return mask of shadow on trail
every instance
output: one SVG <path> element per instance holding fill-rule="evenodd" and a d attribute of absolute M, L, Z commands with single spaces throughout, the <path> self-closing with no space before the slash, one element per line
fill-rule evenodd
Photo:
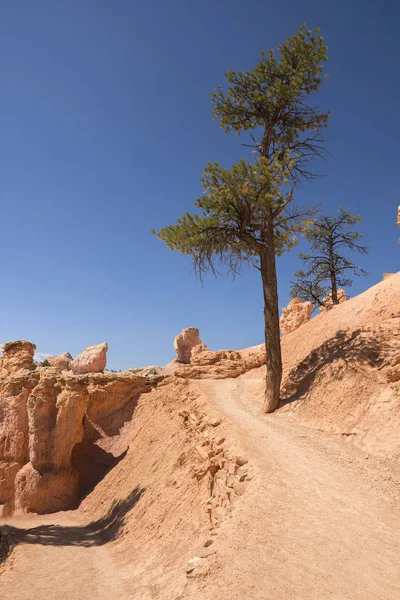
<path fill-rule="evenodd" d="M 20 544 L 35 544 L 61 546 L 82 546 L 86 547 L 103 545 L 115 539 L 124 524 L 126 515 L 139 501 L 145 489 L 137 487 L 123 500 L 114 502 L 107 514 L 98 520 L 83 526 L 69 526 L 46 524 L 31 528 L 19 528 L 9 525 L 5 525 L 0 528 L 0 539 L 9 539 L 11 547 Z"/>

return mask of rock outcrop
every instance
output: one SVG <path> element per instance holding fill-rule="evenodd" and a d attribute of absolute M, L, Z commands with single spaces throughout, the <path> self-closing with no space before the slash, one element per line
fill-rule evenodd
<path fill-rule="evenodd" d="M 163 380 L 167 375 L 162 368 L 156 365 L 151 365 L 151 366 L 133 369 L 130 369 L 130 371 L 136 374 L 141 376 L 146 377 L 149 383 L 155 384 Z"/>
<path fill-rule="evenodd" d="M 76 374 L 69 370 L 60 371 L 61 359 L 55 366 L 37 367 L 33 361 L 35 345 L 25 341 L 5 343 L 0 361 L 0 503 L 5 513 L 14 511 L 46 513 L 70 508 L 76 504 L 85 486 L 79 464 L 79 448 L 88 434 L 84 424 L 87 419 L 96 430 L 96 436 L 85 445 L 86 455 L 97 444 L 97 454 L 101 451 L 101 440 L 114 434 L 115 424 L 105 433 L 111 416 L 118 413 L 140 393 L 150 391 L 147 379 L 130 372 Z M 106 355 L 103 344 L 101 351 L 93 353 L 92 356 Z M 89 361 L 82 361 L 81 365 L 88 365 Z"/>
<path fill-rule="evenodd" d="M 32 370 L 36 368 L 34 361 L 34 353 L 36 349 L 36 345 L 24 340 L 20 340 L 18 341 L 10 342 L 3 345 L 3 353 L 0 359 L 0 374 L 3 372 L 10 374 L 18 371 L 24 369 Z"/>
<path fill-rule="evenodd" d="M 47 358 L 44 362 L 49 366 L 56 368 L 60 372 L 64 370 L 70 370 L 71 364 L 73 359 L 69 351 L 64 353 L 56 356 L 51 356 Z"/>
<path fill-rule="evenodd" d="M 323 312 L 332 309 L 334 305 L 332 301 L 332 297 L 330 293 L 329 295 L 324 298 L 323 301 L 324 305 L 320 307 L 320 311 Z M 339 288 L 337 293 L 339 305 L 348 300 L 348 297 L 345 291 L 341 288 Z"/>
<path fill-rule="evenodd" d="M 108 348 L 108 344 L 104 342 L 100 344 L 88 347 L 70 363 L 70 367 L 73 372 L 77 374 L 96 373 L 102 373 L 106 366 L 106 356 Z"/>
<path fill-rule="evenodd" d="M 193 357 L 190 365 L 185 365 L 177 369 L 173 374 L 177 377 L 188 379 L 203 379 L 201 378 L 216 379 L 235 378 L 246 372 L 259 367 L 265 364 L 266 358 L 265 350 L 251 352 L 243 354 L 239 351 L 221 350 L 214 352 L 207 350 L 198 354 Z"/>
<path fill-rule="evenodd" d="M 399 352 L 393 359 L 387 372 L 387 380 L 390 382 L 395 382 L 400 381 L 400 354 Z"/>
<path fill-rule="evenodd" d="M 199 334 L 199 329 L 194 327 L 190 327 L 183 330 L 174 340 L 174 347 L 177 353 L 176 360 L 177 361 L 184 364 L 189 364 L 191 361 L 192 353 L 197 354 L 207 349 L 207 346 L 201 342 Z"/>
<path fill-rule="evenodd" d="M 302 302 L 300 298 L 294 297 L 289 303 L 287 307 L 282 309 L 282 315 L 280 319 L 280 329 L 282 334 L 284 335 L 297 329 L 305 322 L 309 321 L 313 309 L 312 302 Z"/>
<path fill-rule="evenodd" d="M 191 351 L 191 358 L 192 358 L 205 351 L 209 351 L 208 350 L 207 346 L 203 343 L 200 343 L 193 347 Z"/>

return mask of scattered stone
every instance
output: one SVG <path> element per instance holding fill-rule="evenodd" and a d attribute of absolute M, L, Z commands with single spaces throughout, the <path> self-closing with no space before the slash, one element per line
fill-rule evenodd
<path fill-rule="evenodd" d="M 238 469 L 238 473 L 239 479 L 240 481 L 244 481 L 246 478 L 248 474 L 248 468 L 247 466 L 243 466 Z"/>
<path fill-rule="evenodd" d="M 200 457 L 203 461 L 206 461 L 208 459 L 208 455 L 206 451 L 200 446 L 196 446 L 196 449 Z"/>
<path fill-rule="evenodd" d="M 217 553 L 217 548 L 214 546 L 210 547 L 205 547 L 200 549 L 198 553 L 198 556 L 201 558 L 207 558 L 207 557 Z"/>
<path fill-rule="evenodd" d="M 188 574 L 193 572 L 193 571 L 196 567 L 201 561 L 201 557 L 197 556 L 194 557 L 188 561 L 186 568 L 186 573 Z"/>
<path fill-rule="evenodd" d="M 234 492 L 238 495 L 242 495 L 246 489 L 246 487 L 247 487 L 245 482 L 238 482 L 233 485 Z"/>
<path fill-rule="evenodd" d="M 236 479 L 234 475 L 230 473 L 228 473 L 227 478 L 227 483 L 226 483 L 228 487 L 233 488 L 234 485 L 236 481 Z"/>
<path fill-rule="evenodd" d="M 206 474 L 207 472 L 208 471 L 204 469 L 200 469 L 194 473 L 194 477 L 198 479 L 199 480 L 203 478 Z"/>
<path fill-rule="evenodd" d="M 240 466 L 240 467 L 248 463 L 248 458 L 243 456 L 238 456 L 236 459 L 236 464 Z"/>

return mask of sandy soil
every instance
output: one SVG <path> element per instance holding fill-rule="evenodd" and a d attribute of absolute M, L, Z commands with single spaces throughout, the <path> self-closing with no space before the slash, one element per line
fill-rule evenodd
<path fill-rule="evenodd" d="M 223 412 L 251 458 L 256 474 L 238 503 L 233 518 L 224 523 L 218 533 L 218 553 L 209 559 L 207 576 L 191 577 L 181 595 L 171 599 L 228 600 L 319 600 L 327 598 L 338 600 L 397 600 L 400 596 L 400 570 L 398 566 L 400 547 L 399 512 L 392 496 L 378 486 L 371 485 L 373 469 L 367 471 L 361 466 L 365 458 L 352 446 L 334 440 L 294 423 L 284 415 L 262 415 L 254 396 L 254 380 L 205 380 L 194 383 Z M 108 598 L 162 598 L 162 594 L 146 592 L 132 595 L 125 583 L 129 576 L 127 570 L 116 563 L 114 557 L 102 543 L 103 528 L 81 526 L 76 513 L 71 512 L 53 517 L 32 517 L 26 521 L 14 519 L 12 525 L 23 531 L 25 538 L 16 549 L 6 570 L 1 576 L 1 590 L 5 597 L 17 600 Z M 58 536 L 60 545 L 46 542 L 48 536 Z M 39 525 L 39 530 L 25 530 Z"/>
<path fill-rule="evenodd" d="M 232 520 L 227 522 L 220 534 L 221 559 L 215 570 L 215 578 L 211 573 L 207 582 L 194 582 L 188 598 L 202 598 L 268 600 L 320 600 L 330 598 L 337 600 L 394 600 L 400 598 L 400 570 L 398 564 L 400 548 L 399 511 L 392 495 L 372 483 L 375 479 L 373 469 L 366 471 L 362 464 L 366 459 L 351 445 L 336 442 L 290 421 L 283 415 L 262 415 L 248 388 L 249 381 L 202 381 L 195 383 L 220 406 L 232 421 L 258 471 Z"/>
<path fill-rule="evenodd" d="M 101 529 L 97 531 L 84 526 L 78 516 L 72 511 L 61 514 L 38 517 L 14 518 L 11 525 L 8 529 L 21 540 L 2 570 L 0 566 L 0 584 L 1 596 L 13 600 L 43 599 L 52 600 L 110 600 L 129 597 L 124 594 L 122 578 L 104 544 L 106 540 Z"/>

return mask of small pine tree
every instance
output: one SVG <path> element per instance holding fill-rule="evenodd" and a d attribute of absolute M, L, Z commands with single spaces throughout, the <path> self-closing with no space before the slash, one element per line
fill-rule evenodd
<path fill-rule="evenodd" d="M 367 275 L 366 271 L 356 265 L 348 258 L 344 254 L 346 250 L 355 251 L 363 255 L 368 254 L 368 247 L 360 243 L 363 236 L 352 228 L 361 222 L 361 217 L 357 215 L 352 215 L 349 210 L 339 207 L 337 215 L 321 216 L 305 234 L 306 239 L 311 243 L 311 253 L 300 253 L 299 256 L 306 267 L 295 273 L 296 281 L 291 283 L 291 297 L 298 297 L 305 301 L 311 301 L 315 307 L 324 305 L 324 298 L 330 296 L 334 305 L 339 304 L 338 290 L 352 285 L 351 273 L 356 276 Z"/>

